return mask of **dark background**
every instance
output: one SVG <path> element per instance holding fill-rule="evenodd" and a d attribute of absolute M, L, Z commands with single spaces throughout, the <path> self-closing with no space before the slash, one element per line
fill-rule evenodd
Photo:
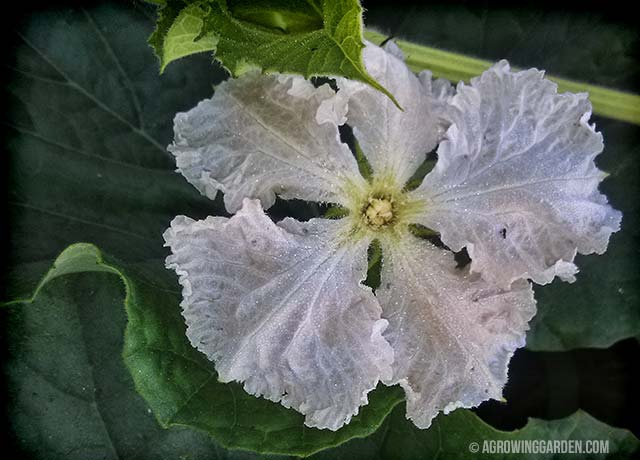
<path fill-rule="evenodd" d="M 599 40 L 597 33 L 590 37 L 590 30 L 601 24 L 613 25 L 621 36 L 635 36 L 636 61 L 622 73 L 613 68 L 609 84 L 617 89 L 640 92 L 640 65 L 637 58 L 640 50 L 635 14 L 621 2 L 603 2 L 577 5 L 564 2 L 538 2 L 516 8 L 500 2 L 393 2 L 386 6 L 378 2 L 363 2 L 366 9 L 365 23 L 393 36 L 491 60 L 507 58 L 515 65 L 529 66 L 533 63 L 552 72 L 557 59 L 561 59 L 553 48 L 554 38 L 550 35 L 546 41 L 537 36 L 518 42 L 509 40 L 508 28 L 501 27 L 499 18 L 515 18 L 532 26 L 572 24 L 579 29 L 572 32 L 578 41 Z M 524 426 L 528 417 L 548 419 L 563 418 L 581 408 L 602 421 L 614 426 L 629 429 L 640 438 L 640 379 L 637 368 L 640 355 L 640 347 L 636 339 L 627 339 L 606 349 L 581 349 L 564 352 L 534 352 L 522 349 L 515 354 L 510 366 L 510 379 L 505 391 L 506 403 L 491 401 L 483 404 L 475 411 L 486 421 L 498 428 L 509 430 Z M 45 7 L 70 6 L 73 2 L 19 2 L 5 7 L 2 31 L 4 63 L 10 62 L 17 39 L 14 30 L 20 27 L 21 19 Z M 8 156 L 4 150 L 0 193 L 4 194 L 0 201 L 0 239 L 3 268 L 11 264 L 10 232 L 12 223 L 7 219 Z M 8 396 L 1 380 L 2 420 L 0 426 L 0 443 L 3 453 L 14 452 L 14 458 L 22 458 L 16 449 L 10 421 L 5 410 Z M 8 324 L 6 310 L 0 310 L 0 348 L 4 359 L 7 349 L 5 328 Z M 576 69 L 577 75 L 559 75 L 590 82 L 590 73 Z M 3 89 L 1 102 L 6 103 L 5 86 L 9 72 L 2 72 Z M 468 20 L 455 25 L 450 22 L 463 11 Z M 602 65 L 607 66 L 607 43 L 602 43 Z M 423 20 L 442 23 L 441 29 L 432 23 L 427 29 L 420 26 Z M 0 299 L 6 299 L 5 283 L 0 281 Z M 470 40 L 465 34 L 479 32 L 478 40 Z M 611 122 L 594 116 L 596 124 Z M 0 127 L 4 139 L 6 127 L 3 123 Z M 640 127 L 633 127 L 636 137 Z M 451 33 L 452 26 L 458 30 L 456 34 Z"/>

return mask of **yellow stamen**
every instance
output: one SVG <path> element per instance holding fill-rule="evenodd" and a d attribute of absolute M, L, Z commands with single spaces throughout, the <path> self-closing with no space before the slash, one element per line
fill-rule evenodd
<path fill-rule="evenodd" d="M 364 216 L 368 224 L 377 228 L 392 222 L 394 216 L 393 211 L 393 205 L 391 201 L 387 199 L 376 198 L 370 197 L 368 200 L 368 206 L 364 212 Z"/>

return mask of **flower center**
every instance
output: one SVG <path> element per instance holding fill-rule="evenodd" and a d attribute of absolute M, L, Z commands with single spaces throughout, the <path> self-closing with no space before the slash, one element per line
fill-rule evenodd
<path fill-rule="evenodd" d="M 357 239 L 365 237 L 373 239 L 377 238 L 396 239 L 407 231 L 419 208 L 418 203 L 410 198 L 409 194 L 397 183 L 397 179 L 391 175 L 377 175 L 364 187 L 353 187 L 352 192 L 346 195 L 351 199 L 344 205 L 348 212 L 347 219 L 350 223 L 348 233 L 349 237 Z"/>
<path fill-rule="evenodd" d="M 393 199 L 385 197 L 376 197 L 370 196 L 368 200 L 363 212 L 363 217 L 367 225 L 376 229 L 388 224 L 392 222 L 394 218 L 394 212 Z"/>

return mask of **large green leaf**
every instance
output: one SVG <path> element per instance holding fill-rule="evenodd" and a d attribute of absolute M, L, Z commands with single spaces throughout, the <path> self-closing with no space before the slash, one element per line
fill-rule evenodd
<path fill-rule="evenodd" d="M 163 147 L 171 140 L 171 119 L 176 111 L 187 109 L 211 93 L 211 86 L 225 74 L 204 55 L 185 58 L 183 65 L 170 67 L 159 78 L 153 57 L 143 41 L 150 32 L 150 19 L 146 11 L 137 11 L 129 3 L 126 8 L 106 5 L 94 10 L 42 11 L 20 26 L 14 58 L 9 64 L 8 109 L 3 112 L 10 169 L 11 272 L 7 283 L 14 295 L 30 293 L 56 257 L 70 243 L 89 240 L 120 260 L 118 272 L 126 272 L 151 306 L 152 320 L 180 328 L 177 285 L 172 275 L 163 268 L 162 232 L 174 215 L 183 213 L 195 218 L 224 213 L 221 201 L 211 202 L 199 196 L 181 177 L 171 172 L 175 166 Z M 185 429 L 160 430 L 135 392 L 120 357 L 124 319 L 122 282 L 113 273 L 73 274 L 49 282 L 32 304 L 16 305 L 3 312 L 13 357 L 3 366 L 10 382 L 12 432 L 21 446 L 37 458 L 87 458 L 98 452 L 107 458 L 177 458 L 182 454 L 198 458 L 225 458 L 229 456 L 206 437 Z M 544 346 L 567 346 L 608 343 L 636 330 L 637 294 L 635 259 L 626 256 L 637 233 L 629 232 L 638 191 L 632 174 L 638 167 L 630 153 L 638 143 L 638 131 L 614 122 L 604 125 L 605 137 L 624 139 L 605 168 L 613 171 L 618 164 L 618 192 L 605 190 L 627 214 L 618 252 L 622 264 L 614 271 L 610 262 L 599 272 L 598 263 L 606 258 L 586 257 L 594 266 L 582 268 L 611 276 L 604 291 L 616 289 L 612 279 L 628 276 L 623 292 L 629 315 L 626 325 L 604 310 L 605 324 L 587 323 L 586 317 L 572 318 L 576 310 L 563 310 L 564 316 L 546 307 L 540 312 L 550 331 L 540 338 Z M 369 447 L 387 430 L 397 433 L 397 444 L 419 436 L 450 435 L 440 431 L 417 432 L 407 425 L 401 411 L 370 440 L 349 442 Z M 203 406 L 193 422 L 222 436 L 231 413 L 219 412 L 204 421 L 202 415 L 210 414 Z M 367 452 L 364 446 L 348 454 L 382 458 L 392 451 L 375 445 Z M 190 354 L 183 336 L 172 330 L 170 346 Z M 171 424 L 172 402 L 154 405 L 165 422 Z M 137 341 L 128 336 L 136 351 L 161 338 L 156 334 Z M 144 362 L 176 364 L 182 357 L 150 358 Z M 72 272 L 96 268 L 96 262 L 85 258 Z M 135 377 L 138 382 L 154 381 L 154 373 Z M 561 285 L 560 289 L 581 289 L 580 281 L 573 286 Z M 186 363 L 171 368 L 178 375 Z M 604 185 L 611 188 L 616 182 L 611 177 Z M 250 454 L 241 453 L 232 458 L 251 458 Z M 340 447 L 327 452 L 343 455 Z M 238 387 L 235 396 L 247 397 Z M 462 426 L 451 425 L 447 429 L 463 430 Z M 536 326 L 534 338 L 544 331 Z M 588 296 L 596 296 L 597 283 Z M 587 306 L 587 315 L 598 311 Z M 249 436 L 247 443 L 258 442 Z M 231 391 L 225 386 L 225 398 Z"/>
<path fill-rule="evenodd" d="M 402 401 L 404 393 L 398 388 L 382 388 L 370 395 L 370 403 L 345 427 L 337 431 L 311 429 L 304 426 L 302 414 L 261 398 L 255 398 L 244 391 L 239 384 L 219 384 L 213 364 L 191 346 L 186 339 L 186 328 L 179 309 L 180 291 L 166 288 L 173 287 L 172 275 L 165 271 L 155 274 L 156 264 L 136 264 L 135 268 L 124 269 L 113 262 L 107 261 L 94 245 L 79 243 L 68 247 L 56 260 L 39 285 L 31 298 L 14 301 L 12 305 L 33 302 L 52 280 L 69 274 L 89 272 L 104 272 L 120 276 L 126 291 L 124 303 L 128 319 L 124 341 L 124 361 L 130 371 L 137 390 L 145 399 L 161 424 L 166 427 L 174 425 L 196 427 L 208 433 L 225 446 L 263 452 L 302 455 L 308 455 L 327 447 L 332 447 L 355 437 L 365 436 L 374 432 L 395 405 Z M 93 347 L 91 337 L 83 331 L 83 323 L 75 324 L 75 315 L 84 307 L 76 301 L 74 306 L 65 305 L 67 293 L 81 300 L 84 289 L 79 284 L 75 289 L 68 287 L 57 299 L 53 293 L 48 299 L 56 299 L 48 308 L 59 309 L 56 314 L 61 325 L 51 326 L 70 329 L 71 333 L 63 336 L 82 335 L 84 341 L 81 350 Z M 81 363 L 73 362 L 57 371 L 62 375 L 73 375 L 87 371 Z M 54 351 L 59 342 L 53 341 L 49 346 L 34 350 L 33 359 L 41 359 Z M 91 296 L 92 310 L 96 301 L 102 305 L 114 302 L 101 296 Z M 87 313 L 86 320 L 98 327 L 98 322 L 111 313 L 104 311 L 102 317 L 96 318 Z M 102 352 L 98 349 L 91 365 L 99 367 L 99 353 L 113 354 L 113 349 Z M 64 339 L 60 355 L 74 352 Z M 46 336 L 48 323 L 35 323 L 42 328 L 38 333 Z M 33 320 L 24 322 L 24 328 L 34 327 Z M 42 372 L 42 377 L 46 379 L 50 370 Z M 147 277 L 139 272 L 144 266 Z M 42 308 L 42 302 L 37 302 L 35 308 Z M 18 379 L 17 388 L 25 385 Z"/>
<path fill-rule="evenodd" d="M 122 306 L 123 288 L 120 279 L 108 274 L 84 274 L 69 276 L 46 285 L 39 293 L 33 303 L 13 306 L 0 312 L 7 327 L 10 358 L 3 365 L 10 397 L 7 409 L 15 445 L 19 452 L 14 458 L 35 458 L 51 460 L 124 459 L 172 459 L 211 460 L 258 459 L 257 455 L 226 451 L 204 433 L 183 427 L 164 429 L 159 425 L 148 406 L 133 388 L 131 377 L 122 360 L 123 332 L 127 318 Z"/>
<path fill-rule="evenodd" d="M 60 275 L 91 270 L 106 270 L 127 280 L 129 321 L 124 345 L 127 364 L 139 391 L 163 425 L 188 425 L 205 430 L 224 445 L 261 451 L 306 454 L 373 432 L 402 395 L 397 388 L 377 391 L 356 421 L 338 432 L 304 428 L 302 415 L 276 404 L 246 394 L 239 385 L 218 384 L 212 364 L 188 344 L 179 305 L 180 295 L 175 276 L 164 268 L 163 232 L 174 215 L 187 214 L 196 217 L 224 213 L 220 203 L 205 200 L 173 170 L 175 166 L 163 147 L 171 140 L 171 120 L 177 111 L 187 109 L 212 92 L 210 84 L 223 75 L 205 59 L 189 61 L 187 67 L 159 76 L 153 65 L 153 57 L 143 38 L 151 25 L 146 16 L 131 9 L 105 6 L 95 10 L 70 10 L 37 14 L 20 30 L 20 46 L 12 67 L 15 74 L 8 88 L 12 104 L 6 122 L 11 130 L 8 142 L 11 158 L 12 273 L 9 282 L 13 295 L 29 293 L 59 252 L 74 241 L 85 240 L 97 243 L 116 256 L 133 274 L 129 279 L 117 268 L 109 268 L 96 262 L 97 253 L 89 247 L 72 247 L 42 281 L 41 286 Z M 77 297 L 84 289 L 80 283 L 75 289 Z"/>
<path fill-rule="evenodd" d="M 94 245 L 79 243 L 66 248 L 43 278 L 32 298 L 13 303 L 9 317 L 12 358 L 5 366 L 12 391 L 17 395 L 9 410 L 23 450 L 35 453 L 46 449 L 48 458 L 84 458 L 93 455 L 109 458 L 155 458 L 161 455 L 174 457 L 187 453 L 192 458 L 254 458 L 250 455 L 219 450 L 213 442 L 197 432 L 175 428 L 163 431 L 152 421 L 152 410 L 163 426 L 190 425 L 214 435 L 226 445 L 270 452 L 308 454 L 339 443 L 378 426 L 381 412 L 388 413 L 403 398 L 398 388 L 373 394 L 371 404 L 347 427 L 335 433 L 303 428 L 300 415 L 264 400 L 257 400 L 237 386 L 217 383 L 212 365 L 184 340 L 184 328 L 176 304 L 179 293 L 155 285 L 137 273 L 140 267 L 125 269 L 106 259 Z M 630 432 L 603 424 L 581 411 L 557 421 L 531 420 L 523 429 L 510 432 L 495 430 L 469 410 L 458 410 L 447 416 L 440 415 L 429 430 L 420 430 L 405 418 L 404 405 L 400 405 L 374 435 L 315 455 L 316 459 L 388 459 L 475 458 L 472 442 L 482 449 L 496 449 L 495 441 L 512 440 L 595 440 L 606 442 L 607 455 L 593 455 L 585 458 L 625 458 L 640 449 L 640 443 Z M 128 318 L 123 355 L 137 389 L 146 399 L 151 409 L 146 410 L 142 400 L 134 393 L 120 357 L 124 316 L 122 306 L 123 296 Z M 103 272 L 120 278 L 100 276 L 87 277 L 87 272 Z M 536 459 L 555 458 L 550 454 L 523 456 Z M 517 458 L 523 454 L 497 456 L 504 459 Z M 75 424 L 65 423 L 68 417 L 74 417 Z M 140 438 L 153 447 L 140 446 Z"/>
<path fill-rule="evenodd" d="M 519 67 L 536 67 L 558 76 L 629 91 L 637 91 L 637 82 L 640 75 L 640 60 L 637 53 L 640 38 L 635 30 L 608 22 L 597 14 L 526 9 L 504 9 L 456 5 L 440 6 L 418 6 L 402 11 L 390 6 L 372 6 L 368 10 L 366 23 L 394 36 L 422 44 L 494 61 L 506 58 Z M 577 263 L 581 271 L 576 282 L 572 284 L 556 281 L 549 286 L 536 287 L 538 310 L 527 338 L 527 347 L 534 350 L 563 350 L 580 347 L 607 347 L 624 338 L 640 336 L 640 183 L 637 179 L 640 168 L 640 127 L 604 118 L 594 117 L 598 129 L 602 131 L 606 148 L 598 159 L 599 167 L 611 174 L 600 187 L 613 206 L 623 212 L 622 230 L 612 236 L 608 251 L 603 255 L 578 256 Z"/>
<path fill-rule="evenodd" d="M 383 92 L 393 99 L 392 95 L 367 73 L 362 60 L 363 39 L 362 34 L 362 9 L 358 0 L 325 1 L 321 0 L 273 0 L 263 1 L 205 0 L 199 1 L 169 0 L 160 8 L 157 28 L 149 40 L 159 58 L 162 71 L 171 62 L 187 55 L 204 51 L 214 51 L 217 58 L 235 77 L 251 69 L 260 69 L 266 72 L 296 73 L 307 77 L 320 75 L 331 76 L 337 75 L 362 81 Z"/>
<path fill-rule="evenodd" d="M 177 111 L 187 110 L 212 93 L 212 84 L 224 79 L 224 72 L 211 64 L 206 57 L 194 56 L 189 63 L 190 71 L 172 70 L 159 77 L 154 67 L 154 58 L 145 41 L 152 24 L 147 14 L 128 7 L 105 6 L 90 10 L 68 9 L 35 13 L 18 28 L 14 55 L 7 69 L 10 75 L 4 91 L 7 110 L 2 112 L 9 166 L 9 220 L 11 224 L 11 290 L 19 295 L 29 292 L 58 254 L 68 245 L 78 241 L 91 241 L 126 262 L 156 260 L 160 267 L 164 256 L 162 233 L 174 216 L 180 213 L 198 217 L 224 212 L 222 204 L 202 197 L 174 171 L 176 164 L 165 148 L 172 138 L 172 119 Z"/>
<path fill-rule="evenodd" d="M 579 256 L 576 261 L 581 270 L 575 283 L 571 284 L 555 281 L 551 285 L 536 288 L 539 310 L 532 323 L 532 329 L 527 338 L 528 348 L 535 350 L 563 350 L 582 347 L 608 347 L 618 341 L 628 337 L 640 337 L 640 184 L 638 180 L 640 169 L 640 128 L 611 120 L 602 119 L 596 121 L 605 138 L 605 150 L 600 159 L 600 167 L 611 174 L 600 187 L 615 207 L 623 212 L 622 230 L 612 236 L 607 252 L 601 256 Z"/>
<path fill-rule="evenodd" d="M 580 458 L 585 459 L 624 459 L 631 458 L 640 451 L 640 442 L 633 434 L 626 430 L 613 428 L 598 421 L 584 412 L 579 411 L 566 418 L 550 421 L 531 419 L 523 428 L 513 431 L 500 431 L 486 424 L 470 411 L 457 410 L 447 416 L 439 415 L 429 430 L 420 430 L 404 418 L 404 406 L 399 406 L 388 418 L 378 432 L 368 438 L 354 440 L 336 449 L 320 453 L 312 458 L 319 460 L 414 460 L 437 459 L 441 460 L 486 459 L 513 460 L 519 459 L 540 460 Z M 512 451 L 504 453 L 506 448 L 526 448 L 517 441 L 583 441 L 580 445 L 583 450 L 581 455 L 560 452 L 516 453 Z M 587 447 L 587 441 L 604 441 L 596 446 Z M 588 449 L 600 449 L 600 453 L 587 453 Z M 505 440 L 510 442 L 509 446 L 504 445 Z M 503 443 L 499 448 L 498 441 Z"/>

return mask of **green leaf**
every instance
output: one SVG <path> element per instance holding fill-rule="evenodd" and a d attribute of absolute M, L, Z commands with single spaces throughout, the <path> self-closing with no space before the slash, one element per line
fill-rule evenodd
<path fill-rule="evenodd" d="M 157 422 L 144 400 L 135 392 L 130 374 L 121 357 L 126 316 L 122 307 L 123 289 L 121 280 L 107 273 L 69 275 L 51 282 L 42 288 L 33 302 L 1 310 L 1 319 L 7 326 L 9 357 L 3 364 L 6 386 L 11 396 L 5 413 L 11 421 L 11 430 L 22 455 L 14 454 L 14 458 L 40 458 L 50 460 L 70 460 L 134 458 L 138 459 L 187 458 L 194 460 L 264 459 L 247 453 L 238 454 L 224 450 L 204 433 L 182 427 L 163 429 Z M 83 261 L 95 265 L 95 258 Z"/>
<path fill-rule="evenodd" d="M 316 460 L 328 459 L 335 460 L 421 460 L 430 459 L 455 460 L 480 458 L 506 460 L 529 459 L 534 460 L 583 458 L 594 459 L 617 458 L 621 459 L 630 458 L 640 451 L 640 441 L 629 431 L 611 427 L 593 418 L 583 411 L 579 411 L 566 418 L 550 421 L 532 419 L 522 428 L 511 432 L 498 430 L 488 425 L 471 411 L 459 409 L 446 416 L 441 414 L 435 419 L 431 429 L 421 431 L 404 418 L 404 406 L 399 406 L 388 418 L 378 432 L 366 439 L 352 441 L 338 448 L 323 452 L 313 457 Z M 587 449 L 586 440 L 603 441 L 608 449 L 608 453 L 594 454 L 590 455 L 540 453 L 535 454 L 490 452 L 492 445 L 496 449 L 496 441 L 505 441 L 516 442 L 526 440 L 557 441 L 572 440 L 583 441 L 582 448 Z M 470 452 L 477 446 L 480 453 Z"/>
<path fill-rule="evenodd" d="M 175 275 L 164 268 L 165 250 L 162 235 L 174 215 L 185 214 L 195 218 L 224 214 L 223 202 L 204 199 L 178 174 L 164 147 L 172 137 L 172 120 L 176 112 L 186 110 L 211 93 L 211 85 L 225 75 L 204 56 L 193 56 L 186 65 L 170 68 L 160 77 L 153 65 L 154 58 L 144 39 L 152 27 L 144 12 L 107 4 L 93 10 L 69 9 L 36 14 L 21 27 L 6 98 L 10 103 L 2 118 L 8 129 L 6 143 L 10 161 L 9 219 L 12 223 L 10 273 L 6 281 L 13 298 L 29 299 L 38 285 L 35 304 L 10 307 L 15 312 L 47 307 L 58 310 L 59 323 L 74 323 L 69 314 L 77 308 L 66 303 L 72 294 L 80 307 L 87 303 L 103 305 L 106 301 L 90 298 L 90 283 L 60 284 L 75 273 L 96 270 L 119 275 L 128 287 L 127 307 L 130 320 L 124 343 L 126 360 L 137 388 L 163 425 L 188 425 L 209 432 L 222 444 L 239 448 L 306 454 L 373 432 L 401 396 L 399 388 L 376 391 L 355 422 L 339 432 L 303 428 L 302 415 L 281 406 L 246 394 L 239 385 L 218 384 L 212 364 L 188 344 L 179 308 L 180 294 Z M 55 418 L 43 422 L 41 438 L 31 437 L 33 446 L 59 429 L 70 436 L 74 419 Z M 80 333 L 76 324 L 74 331 L 55 333 L 48 344 L 33 349 L 34 359 L 48 361 L 51 349 L 67 336 Z M 77 241 L 94 242 L 122 263 L 103 263 L 95 246 L 72 246 L 47 274 L 52 262 L 65 247 Z M 25 393 L 25 404 L 42 404 L 43 413 L 70 413 L 71 408 L 38 399 L 31 402 Z M 60 367 L 58 379 L 69 378 L 87 370 L 73 361 Z M 95 351 L 95 366 L 112 359 L 115 346 Z M 74 341 L 59 356 L 83 356 L 85 344 Z M 111 292 L 111 314 L 125 310 Z M 24 328 L 35 327 L 36 313 L 25 319 Z M 16 426 L 18 437 L 26 436 L 27 424 Z M 177 450 L 166 456 L 177 459 L 183 450 Z M 103 410 L 116 411 L 109 400 Z M 46 335 L 46 323 L 42 323 L 39 335 Z M 44 441 L 36 450 L 46 452 Z M 66 287 L 53 302 L 60 286 Z"/>
<path fill-rule="evenodd" d="M 374 432 L 393 407 L 403 400 L 403 392 L 398 388 L 381 388 L 370 395 L 370 403 L 362 409 L 349 425 L 335 432 L 308 428 L 303 425 L 303 415 L 261 398 L 256 398 L 245 392 L 239 384 L 224 384 L 219 382 L 212 363 L 190 345 L 186 337 L 186 329 L 180 313 L 180 291 L 165 288 L 172 285 L 170 274 L 163 272 L 156 274 L 151 281 L 140 275 L 133 269 L 126 271 L 114 262 L 106 260 L 98 249 L 91 244 L 79 243 L 69 247 L 60 254 L 32 297 L 20 302 L 32 302 L 51 280 L 67 275 L 84 272 L 104 272 L 118 275 L 124 284 L 126 294 L 124 302 L 128 320 L 124 337 L 124 361 L 132 375 L 138 393 L 144 397 L 162 426 L 188 426 L 198 428 L 208 433 L 226 447 L 246 449 L 266 453 L 308 455 L 328 447 L 335 446 L 352 438 L 365 436 Z M 84 294 L 81 285 L 67 290 L 79 298 Z M 38 351 L 47 355 L 51 349 L 43 348 Z M 150 264 L 148 274 L 159 267 Z M 55 306 L 67 309 L 58 299 Z"/>
<path fill-rule="evenodd" d="M 339 439 L 349 427 L 363 423 L 371 413 L 368 409 L 384 400 L 388 412 L 402 399 L 400 388 L 374 393 L 371 404 L 345 429 L 333 432 L 301 428 L 301 415 L 264 400 L 257 401 L 238 386 L 217 384 L 211 364 L 184 340 L 184 326 L 175 305 L 180 294 L 151 284 L 141 275 L 132 276 L 107 258 L 94 245 L 79 243 L 69 247 L 58 257 L 33 298 L 13 307 L 10 317 L 13 358 L 6 366 L 10 384 L 18 395 L 10 410 L 24 446 L 33 452 L 43 448 L 40 439 L 45 435 L 49 458 L 68 458 L 67 452 L 80 459 L 93 454 L 113 458 L 135 456 L 150 458 L 163 454 L 177 457 L 181 452 L 191 458 L 208 458 L 213 450 L 219 458 L 230 458 L 199 433 L 174 427 L 165 432 L 157 427 L 141 401 L 133 392 L 120 358 L 124 317 L 121 304 L 124 284 L 125 304 L 129 319 L 124 340 L 124 358 L 138 390 L 146 399 L 163 425 L 193 425 L 215 435 L 224 445 L 261 451 L 307 455 L 317 451 L 318 441 L 322 447 L 330 447 L 324 436 Z M 448 416 L 440 415 L 429 430 L 420 430 L 404 417 L 404 404 L 398 406 L 374 435 L 366 439 L 355 439 L 337 448 L 318 454 L 314 458 L 385 459 L 476 458 L 469 450 L 470 443 L 477 442 L 481 450 L 500 440 L 596 440 L 605 442 L 610 455 L 595 455 L 587 458 L 629 457 L 640 448 L 640 442 L 628 431 L 611 427 L 580 411 L 565 419 L 553 421 L 531 420 L 524 428 L 511 432 L 496 430 L 470 411 L 458 409 Z M 119 277 L 120 283 L 112 276 L 77 277 L 80 272 L 102 272 Z M 133 430 L 152 445 L 141 445 L 129 434 Z M 521 454 L 497 456 L 504 459 L 519 458 Z M 198 373 L 201 381 L 194 381 L 188 373 Z M 48 411 L 35 411 L 35 417 L 30 413 L 43 405 Z M 64 421 L 71 415 L 75 417 L 73 425 Z M 536 459 L 565 457 L 535 455 Z M 293 427 L 288 426 L 292 418 L 297 420 Z M 305 448 L 292 449 L 292 443 Z"/>
<path fill-rule="evenodd" d="M 20 37 L 7 68 L 8 84 L 3 90 L 7 105 L 2 115 L 9 168 L 10 277 L 2 282 L 15 294 L 30 295 L 57 255 L 72 242 L 91 241 L 123 263 L 114 266 L 152 294 L 160 306 L 173 302 L 173 313 L 178 312 L 178 289 L 173 275 L 162 267 L 166 253 L 161 236 L 173 216 L 182 213 L 194 218 L 225 214 L 221 201 L 212 202 L 199 196 L 174 170 L 175 166 L 163 147 L 171 141 L 171 123 L 175 112 L 189 109 L 199 100 L 210 95 L 212 85 L 225 76 L 205 55 L 187 57 L 183 66 L 170 66 L 159 78 L 149 48 L 143 44 L 152 29 L 145 11 L 106 4 L 96 9 L 40 12 L 18 27 Z M 125 323 L 122 280 L 111 273 L 80 273 L 51 278 L 32 303 L 1 309 L 5 335 L 10 345 L 10 357 L 3 365 L 10 391 L 8 410 L 16 442 L 35 458 L 58 458 L 252 458 L 248 452 L 227 453 L 196 430 L 175 427 L 162 431 L 133 388 L 133 382 L 121 359 Z M 603 189 L 626 214 L 622 229 L 605 257 L 583 257 L 581 278 L 592 272 L 589 289 L 580 282 L 561 285 L 565 298 L 543 299 L 540 306 L 551 331 L 540 336 L 541 343 L 557 348 L 616 340 L 637 330 L 638 278 L 637 262 L 638 195 L 636 151 L 640 141 L 639 129 L 618 122 L 597 120 L 608 142 L 602 165 L 614 175 L 603 184 Z M 398 407 L 394 416 L 400 426 L 384 424 L 374 436 L 345 444 L 361 446 L 344 456 L 340 448 L 327 451 L 325 458 L 397 458 L 416 446 L 379 448 L 375 443 L 386 431 L 405 432 L 403 407 Z M 95 260 L 81 258 L 84 266 L 74 264 L 55 273 L 96 268 Z M 421 436 L 451 436 L 440 429 L 416 433 Z M 221 420 L 229 420 L 229 413 L 217 413 Z M 532 338 L 543 331 L 535 324 Z M 172 325 L 183 324 L 178 316 Z M 583 299 L 575 294 L 587 290 Z"/>
<path fill-rule="evenodd" d="M 7 281 L 13 298 L 30 293 L 57 255 L 68 245 L 78 241 L 92 241 L 120 259 L 133 263 L 155 260 L 160 267 L 166 254 L 161 234 L 174 216 L 183 213 L 197 218 L 224 213 L 223 205 L 200 196 L 175 170 L 175 163 L 165 148 L 172 138 L 172 121 L 176 112 L 189 109 L 202 99 L 211 95 L 211 85 L 222 80 L 224 72 L 212 65 L 204 56 L 191 58 L 190 71 L 169 69 L 161 78 L 154 68 L 154 57 L 144 41 L 152 25 L 145 13 L 131 8 L 105 5 L 97 9 L 48 11 L 35 14 L 18 29 L 15 51 L 9 70 L 8 83 L 3 89 L 7 108 L 2 115 L 9 168 L 8 203 L 11 226 L 11 272 Z"/>
<path fill-rule="evenodd" d="M 402 11 L 390 6 L 372 6 L 367 11 L 367 25 L 415 43 L 453 52 L 465 59 L 471 55 L 483 61 L 471 72 L 480 73 L 484 68 L 483 62 L 507 58 L 514 66 L 539 68 L 565 79 L 572 79 L 626 91 L 634 90 L 640 74 L 640 60 L 636 51 L 640 41 L 635 29 L 608 22 L 593 13 L 572 13 L 515 8 L 494 9 L 459 5 L 443 7 L 425 5 Z M 622 339 L 640 336 L 640 272 L 638 246 L 640 238 L 640 183 L 637 179 L 640 168 L 640 127 L 615 120 L 597 117 L 592 118 L 603 135 L 605 148 L 596 163 L 611 175 L 599 186 L 614 208 L 623 211 L 622 230 L 612 236 L 607 252 L 603 255 L 578 256 L 577 265 L 581 269 L 574 284 L 556 281 L 550 285 L 536 287 L 538 309 L 527 338 L 527 347 L 534 350 L 558 351 L 581 347 L 607 347 Z M 459 60 L 445 61 L 453 69 Z"/>
<path fill-rule="evenodd" d="M 605 139 L 605 149 L 599 160 L 600 167 L 610 174 L 600 187 L 615 208 L 623 212 L 622 230 L 612 236 L 607 251 L 604 255 L 577 256 L 577 264 L 580 269 L 576 282 L 571 284 L 554 281 L 551 285 L 537 287 L 538 312 L 532 321 L 531 330 L 527 338 L 527 347 L 533 350 L 554 351 L 585 347 L 608 347 L 624 338 L 640 336 L 640 274 L 638 246 L 640 239 L 640 183 L 637 179 L 640 168 L 640 128 L 611 120 L 598 120 L 597 124 Z"/>
<path fill-rule="evenodd" d="M 185 7 L 182 1 L 173 1 L 160 9 L 156 31 L 150 36 L 149 41 L 160 60 L 160 69 L 162 73 L 170 62 L 192 54 L 208 51 L 214 51 L 218 42 L 217 36 L 213 32 L 203 33 L 204 19 L 211 10 L 206 2 L 197 2 Z"/>
<path fill-rule="evenodd" d="M 171 62 L 187 55 L 210 50 L 215 52 L 215 56 L 235 77 L 253 69 L 260 69 L 266 72 L 296 73 L 306 77 L 319 76 L 341 76 L 365 82 L 397 102 L 390 93 L 368 74 L 362 60 L 363 39 L 362 34 L 362 8 L 358 0 L 341 0 L 337 1 L 305 0 L 236 1 L 208 0 L 194 2 L 171 0 L 160 10 L 157 28 L 149 40 L 160 60 L 162 70 Z"/>

